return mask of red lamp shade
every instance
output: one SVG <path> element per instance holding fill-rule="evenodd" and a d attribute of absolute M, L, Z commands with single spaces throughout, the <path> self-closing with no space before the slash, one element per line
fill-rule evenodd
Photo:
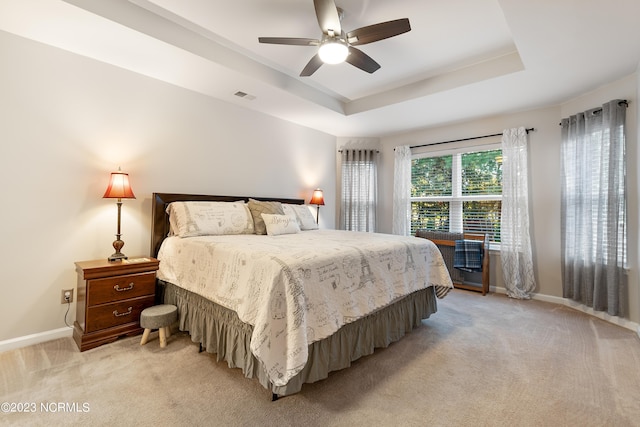
<path fill-rule="evenodd" d="M 312 197 L 310 201 L 310 204 L 314 204 L 320 206 L 326 204 L 324 203 L 323 194 L 323 190 L 319 189 L 315 189 L 313 193 Z"/>
<path fill-rule="evenodd" d="M 119 172 L 112 172 L 110 179 L 109 184 L 102 198 L 132 199 L 136 198 L 130 185 L 128 173 Z"/>

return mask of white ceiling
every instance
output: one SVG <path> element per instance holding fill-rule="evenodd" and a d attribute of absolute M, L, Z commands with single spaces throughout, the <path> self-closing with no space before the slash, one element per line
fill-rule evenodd
<path fill-rule="evenodd" d="M 223 100 L 338 136 L 380 136 L 431 126 L 556 104 L 635 72 L 640 62 L 640 4 L 639 0 L 373 0 L 335 0 L 344 11 L 343 29 L 349 30 L 393 19 L 410 18 L 411 32 L 359 47 L 382 66 L 372 75 L 347 64 L 323 65 L 312 77 L 298 77 L 301 70 L 315 53 L 314 47 L 259 44 L 259 36 L 320 38 L 312 0 L 133 0 L 1 0 L 0 5 L 0 29 L 111 64 Z M 252 95 L 243 99 L 234 95 L 238 90 Z"/>

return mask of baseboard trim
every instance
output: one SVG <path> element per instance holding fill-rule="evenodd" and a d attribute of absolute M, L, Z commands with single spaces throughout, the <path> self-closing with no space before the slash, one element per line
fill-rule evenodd
<path fill-rule="evenodd" d="M 613 324 L 635 331 L 640 339 L 640 324 L 620 317 L 612 316 L 602 312 L 598 312 L 568 299 L 542 294 L 533 294 L 532 299 L 563 305 L 601 319 Z M 0 352 L 16 349 L 56 339 L 68 337 L 72 337 L 73 329 L 65 327 L 57 329 L 15 338 L 3 341 L 0 341 Z M 491 286 L 490 291 L 495 293 L 506 294 L 506 288 Z"/>
<path fill-rule="evenodd" d="M 636 332 L 640 339 L 640 324 L 621 317 L 612 316 L 604 312 L 599 312 L 574 301 L 565 298 L 541 294 L 533 294 L 531 299 L 536 300 L 544 301 L 566 306 L 573 309 L 577 310 L 613 324 L 617 325 Z M 491 287 L 491 291 L 502 294 L 507 294 L 506 289 L 501 287 Z"/>
<path fill-rule="evenodd" d="M 34 334 L 24 336 L 6 340 L 0 342 L 0 352 L 11 350 L 61 338 L 71 337 L 73 333 L 73 328 L 63 327 L 65 328 L 61 328 Z"/>

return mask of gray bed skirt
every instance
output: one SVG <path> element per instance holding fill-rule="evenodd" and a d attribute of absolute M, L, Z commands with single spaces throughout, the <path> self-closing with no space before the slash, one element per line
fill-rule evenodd
<path fill-rule="evenodd" d="M 207 352 L 216 354 L 218 361 L 225 360 L 230 368 L 240 368 L 247 378 L 256 378 L 268 390 L 280 396 L 293 394 L 300 391 L 304 383 L 310 383 L 327 378 L 330 372 L 349 367 L 352 362 L 363 356 L 372 354 L 375 348 L 386 347 L 391 343 L 400 339 L 414 328 L 421 325 L 421 321 L 437 311 L 436 295 L 432 286 L 411 294 L 365 317 L 344 326 L 331 336 L 309 345 L 309 360 L 301 372 L 290 380 L 286 386 L 274 387 L 270 382 L 262 365 L 253 355 L 250 350 L 250 343 L 253 327 L 241 321 L 235 312 L 170 283 L 159 281 L 159 295 L 163 295 L 163 303 L 177 305 L 179 327 L 180 331 L 188 331 L 193 342 L 199 343 Z"/>

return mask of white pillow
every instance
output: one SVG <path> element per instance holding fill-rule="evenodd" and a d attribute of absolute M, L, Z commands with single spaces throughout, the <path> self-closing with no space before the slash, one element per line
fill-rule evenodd
<path fill-rule="evenodd" d="M 167 208 L 170 221 L 170 235 L 185 237 L 209 235 L 254 234 L 254 222 L 247 205 L 243 202 L 222 202 L 190 201 L 188 202 L 171 202 Z"/>
<path fill-rule="evenodd" d="M 308 205 L 282 204 L 283 209 L 285 214 L 293 216 L 297 219 L 299 225 L 301 230 L 313 230 L 318 229 L 318 225 L 316 222 L 316 220 L 310 210 Z"/>
<path fill-rule="evenodd" d="M 273 236 L 285 234 L 294 234 L 301 231 L 295 216 L 262 213 L 261 215 L 265 223 L 267 234 Z"/>

